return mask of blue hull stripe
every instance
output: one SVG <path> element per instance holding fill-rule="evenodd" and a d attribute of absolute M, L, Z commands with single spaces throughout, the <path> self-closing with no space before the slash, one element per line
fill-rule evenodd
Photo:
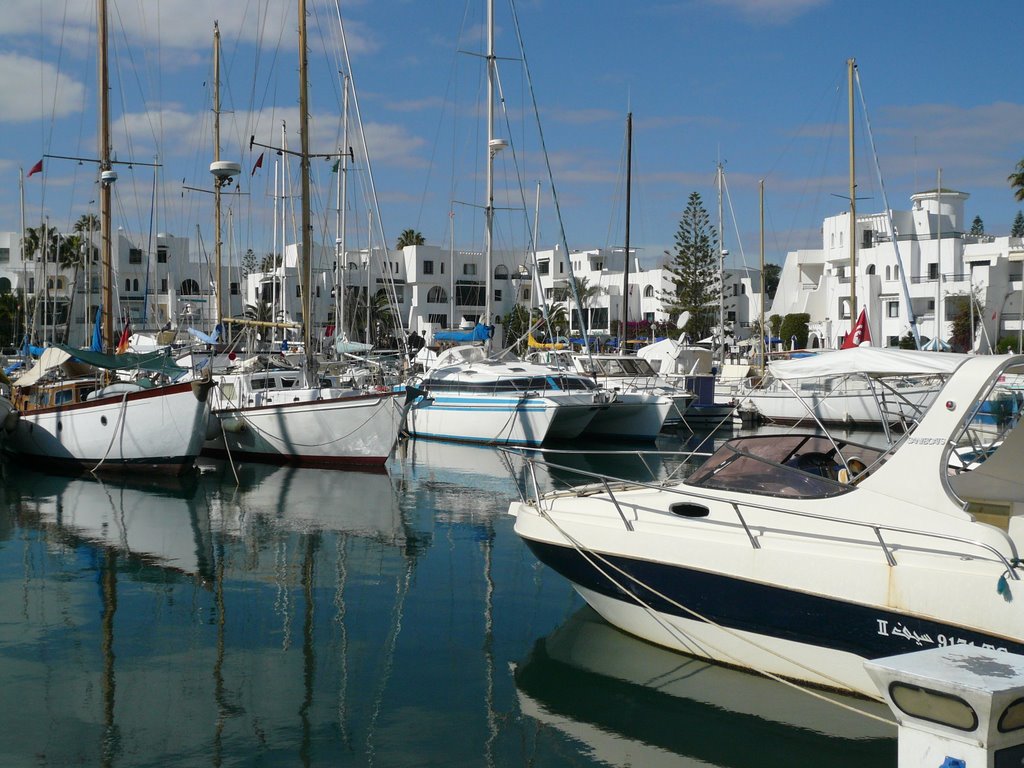
<path fill-rule="evenodd" d="M 870 659 L 958 643 L 986 646 L 1019 654 L 1024 653 L 1024 643 L 1019 639 L 1007 639 L 960 626 L 923 619 L 891 610 L 852 603 L 683 567 L 606 555 L 607 559 L 643 584 L 720 625 L 769 637 L 848 652 Z M 573 583 L 606 596 L 636 605 L 635 601 L 602 575 L 574 549 L 528 540 L 527 544 L 539 560 Z M 690 619 L 694 617 L 635 583 L 620 576 L 623 588 L 660 613 Z"/>

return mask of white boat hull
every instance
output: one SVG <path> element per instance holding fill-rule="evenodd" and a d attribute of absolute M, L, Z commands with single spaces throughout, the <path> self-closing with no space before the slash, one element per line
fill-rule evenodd
<path fill-rule="evenodd" d="M 47 466 L 75 471 L 147 471 L 180 473 L 192 468 L 202 448 L 210 412 L 210 404 L 205 392 L 198 396 L 192 387 L 202 387 L 202 383 L 194 382 L 134 391 L 72 405 L 23 412 L 8 433 L 4 448 L 19 458 L 44 460 Z"/>
<path fill-rule="evenodd" d="M 812 413 L 822 424 L 833 426 L 868 427 L 880 427 L 882 418 L 878 403 L 870 390 L 860 387 L 838 391 L 831 391 L 827 388 L 807 386 L 797 389 L 799 397 L 782 388 L 761 391 L 753 390 L 739 398 L 740 407 L 754 409 L 762 420 L 782 424 L 813 423 Z M 938 385 L 909 388 L 900 391 L 901 401 L 891 404 L 891 413 L 886 414 L 891 420 L 916 418 L 934 398 L 938 391 Z"/>
<path fill-rule="evenodd" d="M 640 393 L 618 392 L 614 400 L 596 413 L 584 431 L 584 435 L 602 438 L 641 441 L 652 441 L 657 438 L 673 408 L 673 403 L 669 398 Z"/>
<path fill-rule="evenodd" d="M 413 437 L 480 443 L 506 445 L 538 446 L 548 439 L 571 439 L 579 436 L 594 417 L 600 406 L 596 405 L 592 394 L 585 393 L 578 395 L 565 395 L 558 398 L 458 394 L 448 395 L 440 394 L 416 401 L 409 410 L 406 429 Z"/>
<path fill-rule="evenodd" d="M 352 395 L 320 400 L 306 399 L 249 407 L 216 409 L 213 415 L 217 421 L 211 424 L 211 438 L 206 445 L 205 452 L 212 455 L 274 463 L 318 467 L 382 467 L 388 459 L 397 441 L 401 418 L 401 407 L 397 396 L 390 392 Z"/>

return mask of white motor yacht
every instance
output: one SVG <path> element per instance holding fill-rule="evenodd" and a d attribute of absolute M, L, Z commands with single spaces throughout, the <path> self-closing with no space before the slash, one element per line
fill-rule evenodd
<path fill-rule="evenodd" d="M 530 487 L 511 507 L 516 530 L 540 560 L 565 577 L 605 619 L 629 633 L 680 652 L 807 683 L 878 698 L 877 689 L 864 670 L 864 660 L 962 642 L 1024 654 L 1024 476 L 1024 431 L 1013 411 L 994 424 L 992 403 L 1004 400 L 1006 384 L 1024 373 L 1024 356 L 956 356 L 953 371 L 927 412 L 889 443 L 861 444 L 814 432 L 736 438 L 726 442 L 685 480 L 642 483 L 590 473 L 585 486 L 545 493 Z M 543 462 L 530 458 L 538 472 Z"/>

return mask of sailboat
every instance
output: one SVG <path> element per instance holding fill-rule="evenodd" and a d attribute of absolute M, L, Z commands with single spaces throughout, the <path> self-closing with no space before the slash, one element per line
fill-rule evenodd
<path fill-rule="evenodd" d="M 48 468 L 70 471 L 149 471 L 178 474 L 192 468 L 204 441 L 210 411 L 208 378 L 182 382 L 184 371 L 160 353 L 144 355 L 114 354 L 113 321 L 113 276 L 111 254 L 111 188 L 117 178 L 111 157 L 107 55 L 107 0 L 98 0 L 99 98 L 100 126 L 99 142 L 101 253 L 103 276 L 103 316 L 100 351 L 85 351 L 58 344 L 47 349 L 37 363 L 12 383 L 12 398 L 0 404 L 4 410 L 5 450 L 21 458 L 46 460 Z"/>
<path fill-rule="evenodd" d="M 600 410 L 608 407 L 611 397 L 585 377 L 557 371 L 548 366 L 489 358 L 492 287 L 492 251 L 494 200 L 494 155 L 508 146 L 508 141 L 494 136 L 495 67 L 493 0 L 488 0 L 487 83 L 487 146 L 485 216 L 485 296 L 483 321 L 465 330 L 436 333 L 435 340 L 457 344 L 438 355 L 433 365 L 420 376 L 411 380 L 408 391 L 411 402 L 407 416 L 406 430 L 413 436 L 467 442 L 508 445 L 537 446 L 549 439 L 572 439 L 581 435 Z"/>
<path fill-rule="evenodd" d="M 383 468 L 397 441 L 402 413 L 396 393 L 383 387 L 369 390 L 323 386 L 317 372 L 311 336 L 312 320 L 312 249 L 310 212 L 309 141 L 305 1 L 299 0 L 300 97 L 301 171 L 302 258 L 301 285 L 305 364 L 296 369 L 269 369 L 258 362 L 216 374 L 217 386 L 213 393 L 213 435 L 206 447 L 207 454 L 302 466 Z"/>

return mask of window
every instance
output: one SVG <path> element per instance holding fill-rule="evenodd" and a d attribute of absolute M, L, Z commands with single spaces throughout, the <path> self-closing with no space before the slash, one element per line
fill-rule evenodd
<path fill-rule="evenodd" d="M 423 274 L 434 274 L 434 264 L 433 260 L 424 260 L 423 265 Z"/>
<path fill-rule="evenodd" d="M 939 274 L 939 267 L 938 263 L 929 263 L 928 268 L 928 279 L 933 280 L 937 279 Z"/>
<path fill-rule="evenodd" d="M 893 267 L 893 279 L 899 280 L 900 276 L 899 271 L 899 267 L 898 265 Z"/>
<path fill-rule="evenodd" d="M 35 278 L 30 276 L 28 280 L 28 293 L 35 293 Z"/>
<path fill-rule="evenodd" d="M 463 274 L 467 276 L 475 276 L 477 273 L 477 264 L 463 264 Z"/>
<path fill-rule="evenodd" d="M 455 287 L 455 299 L 456 303 L 462 306 L 483 306 L 485 303 L 485 286 L 478 284 L 462 284 Z"/>
<path fill-rule="evenodd" d="M 885 274 L 885 278 L 888 282 L 891 278 L 891 267 L 887 265 L 886 267 Z"/>
<path fill-rule="evenodd" d="M 12 289 L 12 285 L 10 280 L 3 276 L 0 280 L 0 294 L 7 294 L 11 293 Z"/>
<path fill-rule="evenodd" d="M 442 304 L 447 303 L 448 299 L 446 292 L 441 286 L 432 286 L 428 292 L 427 297 L 427 303 Z"/>
<path fill-rule="evenodd" d="M 547 260 L 543 260 L 538 262 L 538 275 L 548 275 L 550 270 L 550 262 Z"/>
<path fill-rule="evenodd" d="M 180 294 L 185 295 L 197 295 L 200 293 L 198 282 L 192 279 L 187 279 L 182 282 L 180 290 Z"/>
<path fill-rule="evenodd" d="M 5 263 L 10 261 L 10 248 L 0 248 L 0 262 Z"/>
<path fill-rule="evenodd" d="M 441 314 L 428 314 L 428 322 L 432 324 L 438 325 L 442 328 L 447 328 L 448 324 L 447 315 Z"/>
<path fill-rule="evenodd" d="M 157 263 L 167 263 L 168 255 L 168 248 L 165 246 L 158 246 L 157 251 Z"/>
<path fill-rule="evenodd" d="M 300 284 L 296 284 L 295 289 L 295 294 L 296 298 L 301 298 L 301 286 Z"/>
<path fill-rule="evenodd" d="M 559 274 L 563 274 L 564 272 L 564 262 L 559 262 Z"/>
<path fill-rule="evenodd" d="M 130 278 L 125 280 L 125 285 L 124 289 L 126 293 L 131 291 L 131 282 Z"/>
<path fill-rule="evenodd" d="M 231 282 L 229 286 L 229 291 L 230 295 L 239 295 L 239 283 L 235 282 Z"/>
<path fill-rule="evenodd" d="M 646 298 L 653 298 L 655 294 L 654 287 L 649 285 L 644 288 L 643 296 Z"/>
<path fill-rule="evenodd" d="M 899 301 L 891 301 L 887 303 L 887 316 L 891 318 L 899 317 Z"/>
<path fill-rule="evenodd" d="M 529 287 L 527 287 L 522 289 L 521 293 L 523 302 L 529 302 L 531 298 L 531 292 Z"/>
<path fill-rule="evenodd" d="M 444 274 L 445 272 L 445 266 L 444 261 L 440 262 L 440 274 Z"/>
<path fill-rule="evenodd" d="M 725 320 L 732 322 L 736 321 L 736 311 L 727 311 Z"/>
<path fill-rule="evenodd" d="M 850 308 L 850 298 L 845 298 L 840 300 L 839 307 L 839 315 L 840 319 L 848 319 L 851 317 Z"/>
<path fill-rule="evenodd" d="M 862 248 L 869 248 L 873 247 L 873 243 L 874 231 L 866 228 L 863 232 Z"/>
<path fill-rule="evenodd" d="M 139 292 L 139 283 L 138 279 L 134 279 L 132 282 L 132 288 L 133 292 Z"/>
<path fill-rule="evenodd" d="M 502 291 L 498 289 L 494 289 L 494 301 L 499 303 L 502 299 Z"/>
<path fill-rule="evenodd" d="M 166 293 L 168 290 L 168 279 L 166 278 L 162 278 L 161 280 L 161 284 L 160 291 Z"/>
<path fill-rule="evenodd" d="M 129 248 L 129 264 L 142 264 L 142 253 L 141 249 L 135 248 Z"/>
<path fill-rule="evenodd" d="M 493 276 L 495 280 L 509 280 L 509 273 L 507 267 L 504 265 L 497 265 L 494 270 L 494 274 Z"/>

